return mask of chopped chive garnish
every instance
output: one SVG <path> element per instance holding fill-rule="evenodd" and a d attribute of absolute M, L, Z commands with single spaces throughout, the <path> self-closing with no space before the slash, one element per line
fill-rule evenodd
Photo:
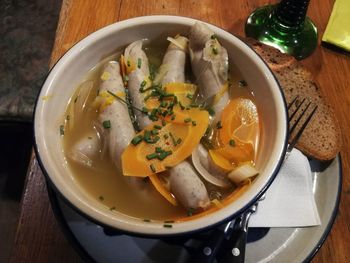
<path fill-rule="evenodd" d="M 240 80 L 238 83 L 239 87 L 243 87 L 247 86 L 247 82 L 244 80 Z"/>
<path fill-rule="evenodd" d="M 177 144 L 177 143 L 174 137 L 170 131 L 169 134 L 169 135 L 172 141 L 174 146 L 178 145 Z"/>
<path fill-rule="evenodd" d="M 127 66 L 130 67 L 130 60 L 127 60 Z"/>
<path fill-rule="evenodd" d="M 189 208 L 187 212 L 188 217 L 189 216 L 192 216 L 195 211 L 195 209 L 193 208 Z"/>
<path fill-rule="evenodd" d="M 76 103 L 78 98 L 78 96 L 77 96 L 74 101 L 74 103 Z"/>
<path fill-rule="evenodd" d="M 107 120 L 103 121 L 103 126 L 106 130 L 107 129 L 111 128 L 111 124 L 110 120 Z"/>
<path fill-rule="evenodd" d="M 214 109 L 210 108 L 207 108 L 207 110 L 210 116 L 214 116 L 215 114 L 215 113 Z"/>
<path fill-rule="evenodd" d="M 99 196 L 99 200 L 102 201 L 104 201 L 104 197 L 103 196 Z"/>
<path fill-rule="evenodd" d="M 157 143 L 155 142 L 159 141 L 160 137 L 159 136 L 155 136 L 152 142 L 150 143 Z"/>
<path fill-rule="evenodd" d="M 193 95 L 189 93 L 186 95 L 187 98 L 192 100 L 193 99 Z"/>
<path fill-rule="evenodd" d="M 158 133 L 160 132 L 156 129 L 152 129 L 154 130 L 151 130 L 151 134 L 154 135 L 160 134 Z"/>
<path fill-rule="evenodd" d="M 176 142 L 178 144 L 180 144 L 182 141 L 181 137 L 180 139 L 179 137 Z"/>
<path fill-rule="evenodd" d="M 172 154 L 172 151 L 164 151 L 162 152 L 158 155 L 158 159 L 161 160 L 163 160 L 168 156 Z"/>
<path fill-rule="evenodd" d="M 166 134 L 163 135 L 164 139 L 168 139 L 170 137 Z"/>
<path fill-rule="evenodd" d="M 211 34 L 211 39 L 217 39 L 217 37 L 214 33 L 212 36 Z"/>
<path fill-rule="evenodd" d="M 192 119 L 191 118 L 187 118 L 183 120 L 185 121 L 183 122 L 187 123 L 192 121 Z"/>
<path fill-rule="evenodd" d="M 172 228 L 172 225 L 170 224 L 164 224 L 163 227 L 168 228 Z"/>
<path fill-rule="evenodd" d="M 157 121 L 158 119 L 158 117 L 154 115 L 149 115 L 149 119 L 151 119 L 153 121 Z"/>
<path fill-rule="evenodd" d="M 164 221 L 164 223 L 174 223 L 176 221 L 172 220 L 168 220 Z"/>
<path fill-rule="evenodd" d="M 166 121 L 164 120 L 162 120 L 162 126 L 165 126 L 166 125 Z"/>
<path fill-rule="evenodd" d="M 149 219 L 143 219 L 144 222 L 151 222 L 151 220 Z"/>
<path fill-rule="evenodd" d="M 175 120 L 176 116 L 177 115 L 172 115 L 171 120 Z"/>
<path fill-rule="evenodd" d="M 164 107 L 163 108 L 167 107 L 168 103 L 164 101 L 163 100 L 160 104 L 160 107 Z"/>
<path fill-rule="evenodd" d="M 137 66 L 140 70 L 141 66 L 141 58 L 138 58 L 137 62 Z"/>
<path fill-rule="evenodd" d="M 176 96 L 172 93 L 167 93 L 162 96 L 164 97 L 174 97 Z"/>
<path fill-rule="evenodd" d="M 110 211 L 115 211 L 116 209 L 116 207 L 114 206 L 110 208 Z"/>
<path fill-rule="evenodd" d="M 148 83 L 144 80 L 143 80 L 140 85 L 141 89 L 143 89 L 146 85 Z M 142 91 L 141 90 L 141 92 L 142 92 Z"/>
<path fill-rule="evenodd" d="M 151 160 L 157 158 L 158 156 L 158 154 L 156 153 L 153 153 L 146 155 L 147 160 Z"/>
<path fill-rule="evenodd" d="M 62 135 L 63 136 L 65 131 L 64 130 L 64 125 L 60 125 L 60 135 Z"/>
<path fill-rule="evenodd" d="M 216 125 L 216 127 L 217 129 L 221 129 L 223 127 L 221 121 L 218 121 Z"/>
<path fill-rule="evenodd" d="M 148 109 L 145 107 L 143 107 L 142 110 L 143 113 L 147 114 L 148 113 Z"/>
<path fill-rule="evenodd" d="M 162 116 L 164 117 L 169 114 L 168 110 L 164 110 L 166 111 L 163 111 Z"/>
<path fill-rule="evenodd" d="M 229 142 L 230 146 L 235 146 L 235 142 L 232 138 Z"/>
<path fill-rule="evenodd" d="M 156 171 L 156 170 L 153 164 L 151 164 L 150 167 L 151 170 L 154 174 Z"/>
<path fill-rule="evenodd" d="M 136 145 L 140 143 L 143 139 L 142 135 L 137 135 L 139 136 L 134 137 L 131 142 L 133 145 Z"/>
<path fill-rule="evenodd" d="M 218 53 L 218 49 L 215 47 L 212 48 L 212 53 L 215 55 L 219 54 Z"/>
<path fill-rule="evenodd" d="M 67 115 L 66 118 L 67 121 L 70 120 L 70 115 Z"/>
<path fill-rule="evenodd" d="M 151 132 L 148 130 L 147 129 L 144 133 L 144 135 L 143 139 L 147 142 L 151 139 Z"/>
<path fill-rule="evenodd" d="M 193 108 L 198 108 L 200 106 L 197 104 L 190 104 L 190 107 Z"/>
<path fill-rule="evenodd" d="M 128 82 L 129 80 L 129 78 L 126 74 L 123 78 L 124 82 Z"/>
<path fill-rule="evenodd" d="M 153 127 L 154 129 L 158 129 L 158 130 L 162 129 L 162 127 L 158 125 L 154 125 Z"/>
<path fill-rule="evenodd" d="M 155 152 L 158 153 L 162 153 L 163 151 L 161 147 L 155 147 Z"/>
<path fill-rule="evenodd" d="M 196 121 L 192 121 L 192 125 L 195 126 L 196 126 Z"/>

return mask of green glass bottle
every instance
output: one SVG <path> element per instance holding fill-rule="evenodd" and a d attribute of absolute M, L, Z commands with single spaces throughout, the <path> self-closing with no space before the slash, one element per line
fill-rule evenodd
<path fill-rule="evenodd" d="M 302 59 L 308 56 L 313 52 L 317 45 L 317 29 L 313 22 L 306 15 L 309 3 L 310 0 L 282 0 L 279 4 L 263 6 L 254 11 L 248 18 L 245 27 L 245 33 L 247 37 L 251 37 L 269 45 L 276 47 L 284 53 L 288 53 L 298 59 Z"/>

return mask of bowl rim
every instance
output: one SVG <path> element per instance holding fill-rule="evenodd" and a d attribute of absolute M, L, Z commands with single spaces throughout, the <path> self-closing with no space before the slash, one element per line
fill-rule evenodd
<path fill-rule="evenodd" d="M 131 18 L 111 24 L 91 33 L 77 42 L 60 57 L 50 69 L 41 87 L 35 103 L 33 118 L 33 126 L 34 148 L 36 157 L 44 175 L 47 183 L 49 183 L 68 205 L 81 214 L 97 224 L 109 229 L 113 229 L 119 232 L 142 237 L 172 237 L 182 235 L 192 234 L 210 229 L 231 220 L 239 215 L 259 200 L 271 184 L 277 175 L 280 168 L 284 160 L 284 156 L 286 151 L 288 134 L 288 119 L 286 102 L 279 82 L 267 64 L 257 52 L 240 38 L 217 26 L 197 19 L 182 16 L 164 15 L 153 15 L 149 16 L 141 16 Z M 64 66 L 64 61 L 71 53 L 78 52 L 79 48 L 85 45 L 91 45 L 94 39 L 107 35 L 109 31 L 118 31 L 124 27 L 138 25 L 145 22 L 150 23 L 175 23 L 187 26 L 196 22 L 201 22 L 207 24 L 214 29 L 220 31 L 241 44 L 248 50 L 253 51 L 251 54 L 255 54 L 259 60 L 264 64 L 265 72 L 276 83 L 278 95 L 281 99 L 284 114 L 285 125 L 281 125 L 283 136 L 283 143 L 278 151 L 278 160 L 274 166 L 273 172 L 259 192 L 255 194 L 253 198 L 242 207 L 230 215 L 213 223 L 202 226 L 198 226 L 194 229 L 177 231 L 180 228 L 165 228 L 162 233 L 158 228 L 134 226 L 133 229 L 121 229 L 112 224 L 94 217 L 85 211 L 66 197 L 62 191 L 55 185 L 46 168 L 40 154 L 36 129 L 36 121 L 39 115 L 38 108 L 39 101 L 45 86 L 49 86 L 52 84 L 46 84 L 53 70 L 58 70 L 57 66 Z M 200 218 L 188 221 L 193 222 L 199 221 L 204 218 Z M 180 224 L 186 224 L 187 222 L 182 223 Z"/>

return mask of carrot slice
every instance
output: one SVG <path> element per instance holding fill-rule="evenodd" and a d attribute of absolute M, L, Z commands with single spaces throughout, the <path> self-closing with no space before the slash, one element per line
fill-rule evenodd
<path fill-rule="evenodd" d="M 168 201 L 173 205 L 176 206 L 178 205 L 176 198 L 168 191 L 156 174 L 153 174 L 149 175 L 150 180 L 152 184 L 159 193 Z"/>
<path fill-rule="evenodd" d="M 259 131 L 256 129 L 252 129 L 256 127 L 250 124 L 255 123 L 259 123 L 257 109 L 254 103 L 250 99 L 238 98 L 230 101 L 230 102 L 225 108 L 222 113 L 222 120 L 221 118 L 222 125 L 222 129 L 217 130 L 220 141 L 224 144 L 228 144 L 231 139 L 234 132 L 236 130 L 244 125 L 248 126 L 255 132 Z M 252 137 L 257 136 L 257 134 L 252 133 L 251 135 Z"/>
<path fill-rule="evenodd" d="M 251 184 L 251 180 L 246 180 L 243 184 L 236 188 L 233 192 L 220 202 L 221 208 L 217 205 L 213 205 L 210 208 L 192 216 L 176 218 L 175 221 L 178 222 L 184 222 L 200 218 L 201 217 L 205 216 L 214 212 L 228 205 L 238 199 L 243 193 L 247 191 L 247 190 Z"/>
<path fill-rule="evenodd" d="M 158 140 L 153 143 L 149 143 L 144 140 L 135 145 L 131 143 L 124 151 L 121 158 L 122 160 L 123 174 L 127 176 L 134 176 L 145 177 L 155 173 L 162 172 L 168 167 L 172 167 L 178 164 L 191 155 L 192 152 L 199 143 L 207 128 L 209 121 L 209 116 L 208 112 L 197 108 L 194 108 L 187 111 L 188 119 L 181 124 L 176 122 L 176 120 L 169 122 L 164 126 L 159 121 L 151 124 L 135 136 L 143 137 L 146 132 L 153 131 L 155 125 L 162 128 L 156 131 L 157 135 L 152 138 L 158 137 Z M 160 149 L 164 152 L 172 152 L 163 159 L 158 158 L 158 155 L 155 156 L 156 149 Z"/>

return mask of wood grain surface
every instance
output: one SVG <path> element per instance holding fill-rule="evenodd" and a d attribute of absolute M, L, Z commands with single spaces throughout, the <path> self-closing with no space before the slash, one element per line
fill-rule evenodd
<path fill-rule="evenodd" d="M 260 0 L 251 1 L 247 0 L 151 0 L 144 1 L 136 0 L 105 0 L 101 1 L 89 0 L 64 0 L 56 34 L 56 38 L 51 60 L 51 66 L 75 43 L 90 33 L 111 23 L 137 16 L 156 14 L 165 14 L 186 16 L 195 18 L 212 23 L 232 33 L 242 35 L 245 21 L 249 13 L 258 7 L 276 1 Z M 350 56 L 335 52 L 318 45 L 317 50 L 303 62 L 314 74 L 329 102 L 334 108 L 343 132 L 343 147 L 341 152 L 343 169 L 343 182 L 339 212 L 330 234 L 322 247 L 312 261 L 325 263 L 332 262 L 350 262 L 350 163 L 350 138 L 346 135 L 350 129 L 350 87 L 349 83 L 350 73 Z M 26 185 L 22 200 L 22 208 L 12 255 L 11 262 L 78 262 L 82 261 L 65 238 L 54 216 L 49 202 L 44 178 L 33 154 L 27 177 Z M 310 3 L 308 14 L 317 25 L 320 38 L 324 32 L 334 1 L 330 0 L 315 0 Z"/>

